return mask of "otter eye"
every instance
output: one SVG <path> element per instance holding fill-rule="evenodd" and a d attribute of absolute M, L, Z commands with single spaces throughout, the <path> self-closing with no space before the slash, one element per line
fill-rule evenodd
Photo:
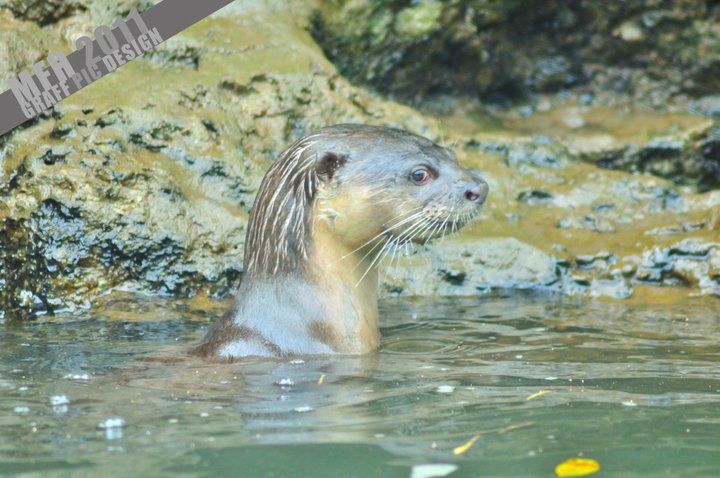
<path fill-rule="evenodd" d="M 427 168 L 423 167 L 419 167 L 412 171 L 410 175 L 410 179 L 416 184 L 421 185 L 425 184 L 431 179 L 431 175 Z"/>

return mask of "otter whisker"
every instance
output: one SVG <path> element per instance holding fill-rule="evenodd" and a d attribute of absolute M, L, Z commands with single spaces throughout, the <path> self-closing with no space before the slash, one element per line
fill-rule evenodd
<path fill-rule="evenodd" d="M 405 247 L 406 251 L 406 256 L 413 239 L 431 218 L 425 216 L 421 221 L 409 227 L 399 235 L 397 237 L 392 252 L 393 258 L 388 266 L 388 267 L 393 269 L 393 278 L 397 278 L 397 268 L 399 264 L 400 254 L 398 254 L 400 247 Z"/>
<path fill-rule="evenodd" d="M 410 216 L 403 219 L 395 224 L 384 229 L 379 233 L 352 251 L 348 253 L 341 257 L 341 261 L 342 260 L 355 253 L 367 246 L 377 239 L 387 235 L 391 231 L 396 228 L 406 223 L 415 219 L 421 215 L 423 211 L 420 211 L 413 213 L 413 209 L 409 212 L 412 213 Z M 395 220 L 404 214 L 408 214 L 405 212 L 390 220 Z"/>
<path fill-rule="evenodd" d="M 434 238 L 442 223 L 438 220 L 436 220 L 435 223 L 436 225 L 430 231 L 427 238 L 424 243 L 423 245 L 425 246 Z"/>
<path fill-rule="evenodd" d="M 434 218 L 430 216 L 426 216 L 421 223 L 419 228 L 415 231 L 413 233 L 408 239 L 408 244 L 414 239 L 425 233 L 432 226 L 434 222 Z"/>
<path fill-rule="evenodd" d="M 411 238 L 415 231 L 423 225 L 427 219 L 427 215 L 418 222 L 410 226 L 397 236 L 398 239 L 403 242 L 410 242 Z"/>
<path fill-rule="evenodd" d="M 449 219 L 453 216 L 455 208 L 454 204 L 442 224 L 442 225 L 440 229 L 441 239 L 445 239 L 447 231 L 446 226 L 448 222 Z"/>
<path fill-rule="evenodd" d="M 387 257 L 392 256 L 397 257 L 397 250 L 406 240 L 404 237 L 408 231 L 416 227 L 418 225 L 414 224 L 397 236 L 391 237 L 387 237 L 385 244 L 374 259 L 366 271 L 358 282 L 358 285 L 369 271 L 373 268 L 375 264 L 380 264 Z M 413 219 L 423 213 L 421 211 L 413 215 Z M 389 266 L 392 267 L 392 260 Z M 421 220 L 418 224 L 422 224 Z"/>
<path fill-rule="evenodd" d="M 459 220 L 455 220 L 452 225 L 451 232 L 451 234 L 454 234 L 457 230 L 458 228 L 460 223 Z M 463 219 L 462 218 L 464 215 L 459 218 L 459 219 Z"/>
<path fill-rule="evenodd" d="M 352 271 L 353 271 L 358 268 L 362 262 L 372 254 L 372 253 L 379 245 L 383 244 L 383 241 L 378 241 L 371 249 L 366 252 L 363 256 L 356 264 L 352 269 Z M 348 256 L 343 256 L 343 258 L 344 258 Z"/>
<path fill-rule="evenodd" d="M 397 249 L 400 245 L 400 241 L 396 240 L 395 239 L 388 255 L 390 258 L 389 264 L 387 265 L 387 269 L 390 273 L 393 278 L 397 278 L 397 272 L 394 264 L 398 257 L 397 254 Z"/>
<path fill-rule="evenodd" d="M 377 255 L 373 259 L 370 264 L 355 285 L 356 289 L 362 281 L 373 268 L 375 264 L 380 262 L 386 253 L 388 246 L 395 240 L 391 239 L 387 239 L 383 246 Z"/>
<path fill-rule="evenodd" d="M 422 229 L 418 231 L 417 236 L 418 237 L 420 237 L 426 235 L 431 228 L 434 227 L 435 223 L 435 219 L 433 217 L 429 216 L 428 215 L 428 219 Z"/>
<path fill-rule="evenodd" d="M 386 265 L 389 272 L 393 266 L 393 263 L 397 257 L 397 249 L 401 246 L 403 241 L 400 236 L 390 238 L 390 246 L 385 253 L 385 257 L 383 257 L 379 263 L 381 263 L 386 257 L 390 257 L 389 263 Z M 396 274 L 392 273 L 393 277 L 396 277 Z"/>
<path fill-rule="evenodd" d="M 341 261 L 342 260 L 353 254 L 358 251 L 365 247 L 377 239 L 386 236 L 389 231 L 397 227 L 398 227 L 404 223 L 414 219 L 419 214 L 415 214 L 405 219 L 390 227 L 385 229 L 375 236 L 354 250 L 347 254 L 341 257 Z"/>
<path fill-rule="evenodd" d="M 358 262 L 352 270 L 354 271 L 381 243 L 383 242 L 379 242 L 373 246 Z M 402 234 L 397 238 L 390 239 L 386 237 L 386 242 L 390 241 L 391 242 L 397 242 Z M 411 218 L 414 218 L 421 214 L 421 211 L 412 215 Z M 371 241 L 376 239 L 379 236 L 375 236 Z M 343 259 L 348 256 L 346 255 L 341 258 Z M 413 225 L 409 228 L 412 229 Z"/>

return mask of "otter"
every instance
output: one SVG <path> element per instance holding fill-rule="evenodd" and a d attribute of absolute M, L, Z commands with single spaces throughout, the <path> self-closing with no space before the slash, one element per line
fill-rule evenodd
<path fill-rule="evenodd" d="M 423 243 L 459 229 L 480 213 L 489 191 L 487 182 L 459 165 L 453 152 L 425 138 L 400 129 L 358 124 L 340 124 L 323 128 L 300 139 L 283 152 L 271 166 L 262 181 L 252 208 L 246 232 L 243 275 L 233 307 L 213 325 L 194 353 L 206 358 L 233 359 L 249 356 L 279 357 L 336 354 L 361 354 L 376 350 L 379 341 L 378 306 L 378 265 L 386 255 L 413 242 Z"/>

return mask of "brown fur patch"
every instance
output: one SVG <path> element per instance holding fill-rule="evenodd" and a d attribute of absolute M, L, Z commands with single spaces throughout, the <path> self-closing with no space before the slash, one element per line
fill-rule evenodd
<path fill-rule="evenodd" d="M 235 314 L 235 307 L 224 314 L 221 319 L 214 324 L 203 339 L 202 343 L 191 350 L 190 353 L 205 358 L 209 358 L 217 355 L 219 349 L 226 344 L 238 341 L 243 341 L 247 342 L 253 339 L 257 340 L 273 354 L 277 356 L 283 356 L 283 352 L 279 346 L 267 339 L 258 332 L 247 327 L 235 325 L 232 321 Z"/>
<path fill-rule="evenodd" d="M 314 339 L 329 346 L 334 350 L 338 350 L 338 342 L 339 336 L 336 330 L 331 325 L 326 322 L 320 321 L 319 320 L 308 323 L 308 334 Z"/>

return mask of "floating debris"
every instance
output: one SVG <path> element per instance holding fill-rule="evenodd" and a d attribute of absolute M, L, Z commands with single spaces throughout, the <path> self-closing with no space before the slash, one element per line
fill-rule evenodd
<path fill-rule="evenodd" d="M 600 464 L 596 461 L 592 459 L 573 457 L 561 463 L 555 468 L 555 472 L 558 478 L 562 478 L 581 477 L 596 473 L 600 470 Z"/>
<path fill-rule="evenodd" d="M 526 401 L 532 400 L 539 397 L 544 395 L 548 393 L 550 393 L 550 391 L 545 390 L 541 390 L 537 392 L 526 397 Z"/>
<path fill-rule="evenodd" d="M 534 425 L 534 422 L 530 421 L 528 422 L 518 423 L 509 425 L 503 428 L 498 430 L 497 434 L 503 434 L 516 430 L 529 427 Z"/>
<path fill-rule="evenodd" d="M 14 407 L 13 411 L 18 414 L 26 414 L 30 412 L 30 410 L 28 407 L 24 406 L 17 406 L 15 407 Z"/>
<path fill-rule="evenodd" d="M 71 380 L 69 381 L 85 382 L 89 381 L 91 378 L 90 374 L 86 373 L 72 373 L 64 376 L 64 379 Z"/>
<path fill-rule="evenodd" d="M 313 409 L 312 407 L 306 405 L 306 406 L 295 407 L 294 411 L 300 413 L 304 413 L 312 411 Z"/>
<path fill-rule="evenodd" d="M 292 379 L 288 378 L 283 378 L 276 382 L 277 385 L 284 386 L 290 386 L 294 385 L 294 381 Z"/>
<path fill-rule="evenodd" d="M 324 374 L 322 374 L 319 378 L 317 382 L 318 385 L 322 385 L 324 382 L 326 375 Z"/>
<path fill-rule="evenodd" d="M 457 470 L 459 466 L 452 464 L 422 464 L 412 466 L 410 478 L 438 478 L 447 476 Z"/>
<path fill-rule="evenodd" d="M 482 435 L 475 435 L 465 443 L 453 449 L 453 454 L 456 455 L 462 455 L 468 451 L 480 437 Z"/>

